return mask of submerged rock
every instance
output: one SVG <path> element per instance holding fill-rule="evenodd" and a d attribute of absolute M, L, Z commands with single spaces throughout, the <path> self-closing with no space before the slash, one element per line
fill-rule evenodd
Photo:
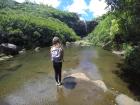
<path fill-rule="evenodd" d="M 105 84 L 102 80 L 94 80 L 96 81 L 89 79 L 91 78 L 89 78 L 83 73 L 75 73 L 68 76 L 73 77 L 77 79 L 91 82 L 95 85 L 100 88 L 105 92 L 108 90 L 106 85 Z"/>
<path fill-rule="evenodd" d="M 8 59 L 12 58 L 14 57 L 10 55 L 8 56 L 4 56 L 0 57 L 0 61 L 10 60 Z"/>
<path fill-rule="evenodd" d="M 115 100 L 118 105 L 140 105 L 140 102 L 138 102 L 134 100 L 126 95 L 122 94 L 121 94 L 117 96 Z"/>

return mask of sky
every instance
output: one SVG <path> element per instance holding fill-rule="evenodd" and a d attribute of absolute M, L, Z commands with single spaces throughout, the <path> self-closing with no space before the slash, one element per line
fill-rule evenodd
<path fill-rule="evenodd" d="M 105 0 L 30 0 L 28 1 L 34 2 L 38 4 L 41 4 L 39 3 L 43 4 L 48 5 L 61 10 L 70 12 L 74 12 L 78 14 L 79 14 L 81 20 L 91 20 L 99 16 L 101 16 L 107 12 L 108 11 L 104 8 L 107 7 L 107 3 L 106 5 Z M 25 1 L 26 0 L 14 0 L 21 3 Z"/>

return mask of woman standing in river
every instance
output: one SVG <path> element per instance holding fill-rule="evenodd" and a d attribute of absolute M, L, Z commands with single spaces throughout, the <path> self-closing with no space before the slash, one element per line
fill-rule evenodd
<path fill-rule="evenodd" d="M 54 37 L 52 41 L 52 44 L 50 52 L 51 53 L 51 57 L 53 64 L 53 66 L 55 74 L 56 85 L 58 86 L 62 85 L 61 78 L 62 64 L 64 52 L 63 49 L 60 39 L 58 37 Z"/>

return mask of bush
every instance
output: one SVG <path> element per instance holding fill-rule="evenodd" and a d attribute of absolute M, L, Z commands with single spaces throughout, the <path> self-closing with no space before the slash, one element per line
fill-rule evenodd
<path fill-rule="evenodd" d="M 137 47 L 132 50 L 129 50 L 129 55 L 128 53 L 125 59 L 124 63 L 121 67 L 122 71 L 121 72 L 121 76 L 127 83 L 128 81 L 129 87 L 135 94 L 136 95 L 140 95 L 140 82 L 139 84 L 140 78 L 140 47 Z M 127 48 L 130 49 L 132 48 Z M 140 100 L 140 97 L 139 98 Z"/>

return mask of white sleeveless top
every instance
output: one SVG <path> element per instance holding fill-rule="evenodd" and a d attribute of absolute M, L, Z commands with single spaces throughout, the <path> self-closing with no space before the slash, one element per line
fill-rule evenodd
<path fill-rule="evenodd" d="M 62 57 L 61 56 L 62 52 L 62 48 L 61 47 L 57 48 L 58 47 L 52 47 L 51 50 L 51 55 L 52 61 L 57 62 L 62 62 Z"/>

